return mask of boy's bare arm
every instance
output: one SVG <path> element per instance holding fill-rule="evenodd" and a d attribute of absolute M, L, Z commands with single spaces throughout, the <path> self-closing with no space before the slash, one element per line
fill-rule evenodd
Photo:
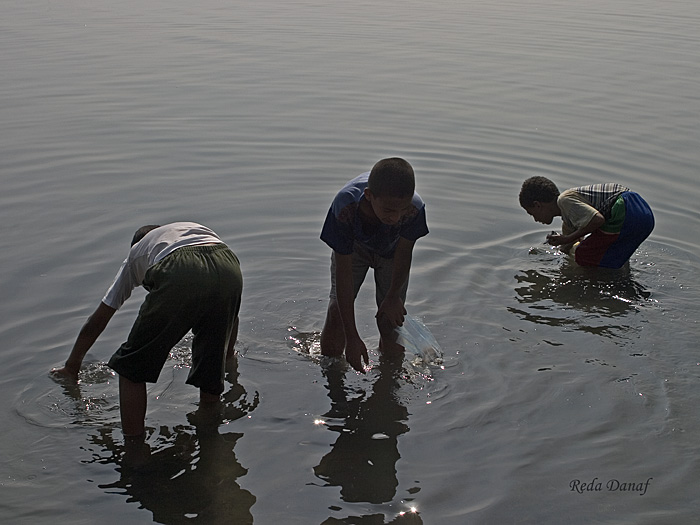
<path fill-rule="evenodd" d="M 400 237 L 394 255 L 394 263 L 391 286 L 377 312 L 377 317 L 386 316 L 387 320 L 394 326 L 402 326 L 404 317 L 407 313 L 400 294 L 403 287 L 409 277 L 412 259 L 412 253 L 415 242 Z"/>
<path fill-rule="evenodd" d="M 345 351 L 346 360 L 356 371 L 363 371 L 362 360 L 366 365 L 369 361 L 367 349 L 358 332 L 356 326 L 354 308 L 354 293 L 352 269 L 352 255 L 339 254 L 335 252 L 336 270 L 336 297 L 345 335 L 346 346 Z"/>
<path fill-rule="evenodd" d="M 572 232 L 561 235 L 553 233 L 547 236 L 547 242 L 552 245 L 557 246 L 561 245 L 570 246 L 583 237 L 599 229 L 605 222 L 604 216 L 598 212 L 596 213 L 587 225 Z"/>
<path fill-rule="evenodd" d="M 85 356 L 100 335 L 104 330 L 116 311 L 115 309 L 101 302 L 97 308 L 89 317 L 81 329 L 79 333 L 69 356 L 64 366 L 60 368 L 55 368 L 50 372 L 76 380 L 77 380 L 80 367 Z"/>
<path fill-rule="evenodd" d="M 566 253 L 571 254 L 571 250 L 576 242 L 580 241 L 580 239 L 576 239 L 568 243 L 559 246 L 560 250 Z M 563 235 L 568 235 L 574 233 L 575 229 L 569 226 L 564 222 L 562 225 L 562 231 Z M 551 233 L 556 234 L 556 231 Z"/>

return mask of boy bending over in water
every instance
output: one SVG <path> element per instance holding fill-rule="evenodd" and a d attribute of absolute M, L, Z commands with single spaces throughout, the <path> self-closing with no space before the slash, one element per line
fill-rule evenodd
<path fill-rule="evenodd" d="M 356 328 L 354 309 L 354 302 L 370 266 L 374 269 L 377 311 L 376 318 L 380 334 L 380 351 L 387 355 L 400 355 L 404 350 L 396 341 L 395 327 L 402 325 L 406 311 L 404 305 L 406 297 L 414 242 L 428 233 L 424 203 L 415 190 L 415 177 L 411 165 L 402 158 L 389 158 L 378 161 L 371 170 L 349 181 L 334 198 L 322 229 L 321 238 L 333 250 L 331 256 L 331 284 L 330 299 L 321 339 L 322 355 L 339 357 L 345 352 L 346 361 L 356 370 L 363 371 L 363 363 L 368 364 L 367 349 Z"/>
<path fill-rule="evenodd" d="M 538 222 L 549 225 L 557 215 L 562 217 L 562 234 L 553 232 L 546 237 L 548 243 L 574 255 L 575 261 L 582 266 L 621 268 L 654 228 L 654 218 L 650 207 L 642 197 L 628 188 L 616 183 L 597 184 L 572 188 L 560 193 L 553 181 L 541 176 L 535 176 L 524 181 L 519 196 L 520 205 Z"/>
<path fill-rule="evenodd" d="M 135 233 L 130 251 L 105 296 L 81 329 L 64 367 L 51 370 L 54 374 L 76 380 L 84 357 L 115 313 L 129 297 L 134 288 L 142 285 L 148 292 L 128 337 L 107 364 L 119 374 L 119 392 L 122 429 L 125 438 L 140 439 L 144 436 L 147 399 L 145 382 L 156 382 L 170 351 L 191 328 L 194 335 L 192 346 L 192 367 L 186 382 L 200 389 L 200 402 L 217 402 L 224 388 L 225 359 L 233 356 L 237 330 L 242 288 L 242 278 L 237 257 L 211 229 L 195 223 L 179 222 L 161 226 L 144 226 Z"/>

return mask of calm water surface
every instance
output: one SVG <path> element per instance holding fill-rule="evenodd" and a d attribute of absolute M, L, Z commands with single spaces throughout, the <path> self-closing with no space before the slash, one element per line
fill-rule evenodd
<path fill-rule="evenodd" d="M 700 457 L 697 445 L 700 368 L 697 315 L 700 275 L 700 188 L 699 3 L 690 0 L 648 1 L 283 2 L 83 1 L 7 3 L 0 21 L 0 151 L 3 302 L 0 329 L 4 352 L 1 391 L 0 521 L 7 523 L 457 524 L 560 523 L 679 524 L 696 520 Z M 189 339 L 176 346 L 157 384 L 150 386 L 146 450 L 125 451 L 120 430 L 116 381 L 105 363 L 126 335 L 144 293 L 137 291 L 89 354 L 77 388 L 55 384 L 47 371 L 63 362 L 80 327 L 101 298 L 124 256 L 133 230 L 142 224 L 177 220 L 201 221 L 221 234 L 241 259 L 245 280 L 237 361 L 229 368 L 223 406 L 209 413 L 198 409 L 196 391 L 184 384 L 189 365 Z M 365 376 L 319 360 L 319 340 L 329 288 L 329 249 L 317 238 L 330 201 L 342 184 L 385 156 L 403 156 L 414 165 L 432 233 L 416 245 L 407 307 L 428 325 L 444 350 L 443 364 L 386 363 L 371 349 L 372 368 Z M 550 177 L 562 188 L 608 180 L 623 183 L 645 196 L 656 213 L 657 228 L 622 271 L 586 271 L 542 243 L 547 232 L 517 206 L 518 186 L 533 173 Z M 370 348 L 378 344 L 370 286 L 358 298 L 358 324 Z M 143 467 L 134 466 L 138 453 L 151 454 Z"/>

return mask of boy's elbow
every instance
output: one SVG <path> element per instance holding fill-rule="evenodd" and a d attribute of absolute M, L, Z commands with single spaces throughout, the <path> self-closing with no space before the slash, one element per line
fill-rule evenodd
<path fill-rule="evenodd" d="M 605 219 L 603 215 L 599 213 L 597 213 L 591 220 L 589 224 L 589 226 L 592 230 L 596 230 L 603 226 L 605 223 Z"/>

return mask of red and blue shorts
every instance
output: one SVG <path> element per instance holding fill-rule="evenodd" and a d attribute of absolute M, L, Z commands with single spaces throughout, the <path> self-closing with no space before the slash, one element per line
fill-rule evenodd
<path fill-rule="evenodd" d="M 582 266 L 596 266 L 610 268 L 620 268 L 626 263 L 640 245 L 650 234 L 654 227 L 654 216 L 647 202 L 637 193 L 628 191 L 621 194 L 613 209 L 614 213 L 613 228 L 608 227 L 609 223 L 601 229 L 597 230 L 584 239 L 575 250 L 575 261 Z"/>

